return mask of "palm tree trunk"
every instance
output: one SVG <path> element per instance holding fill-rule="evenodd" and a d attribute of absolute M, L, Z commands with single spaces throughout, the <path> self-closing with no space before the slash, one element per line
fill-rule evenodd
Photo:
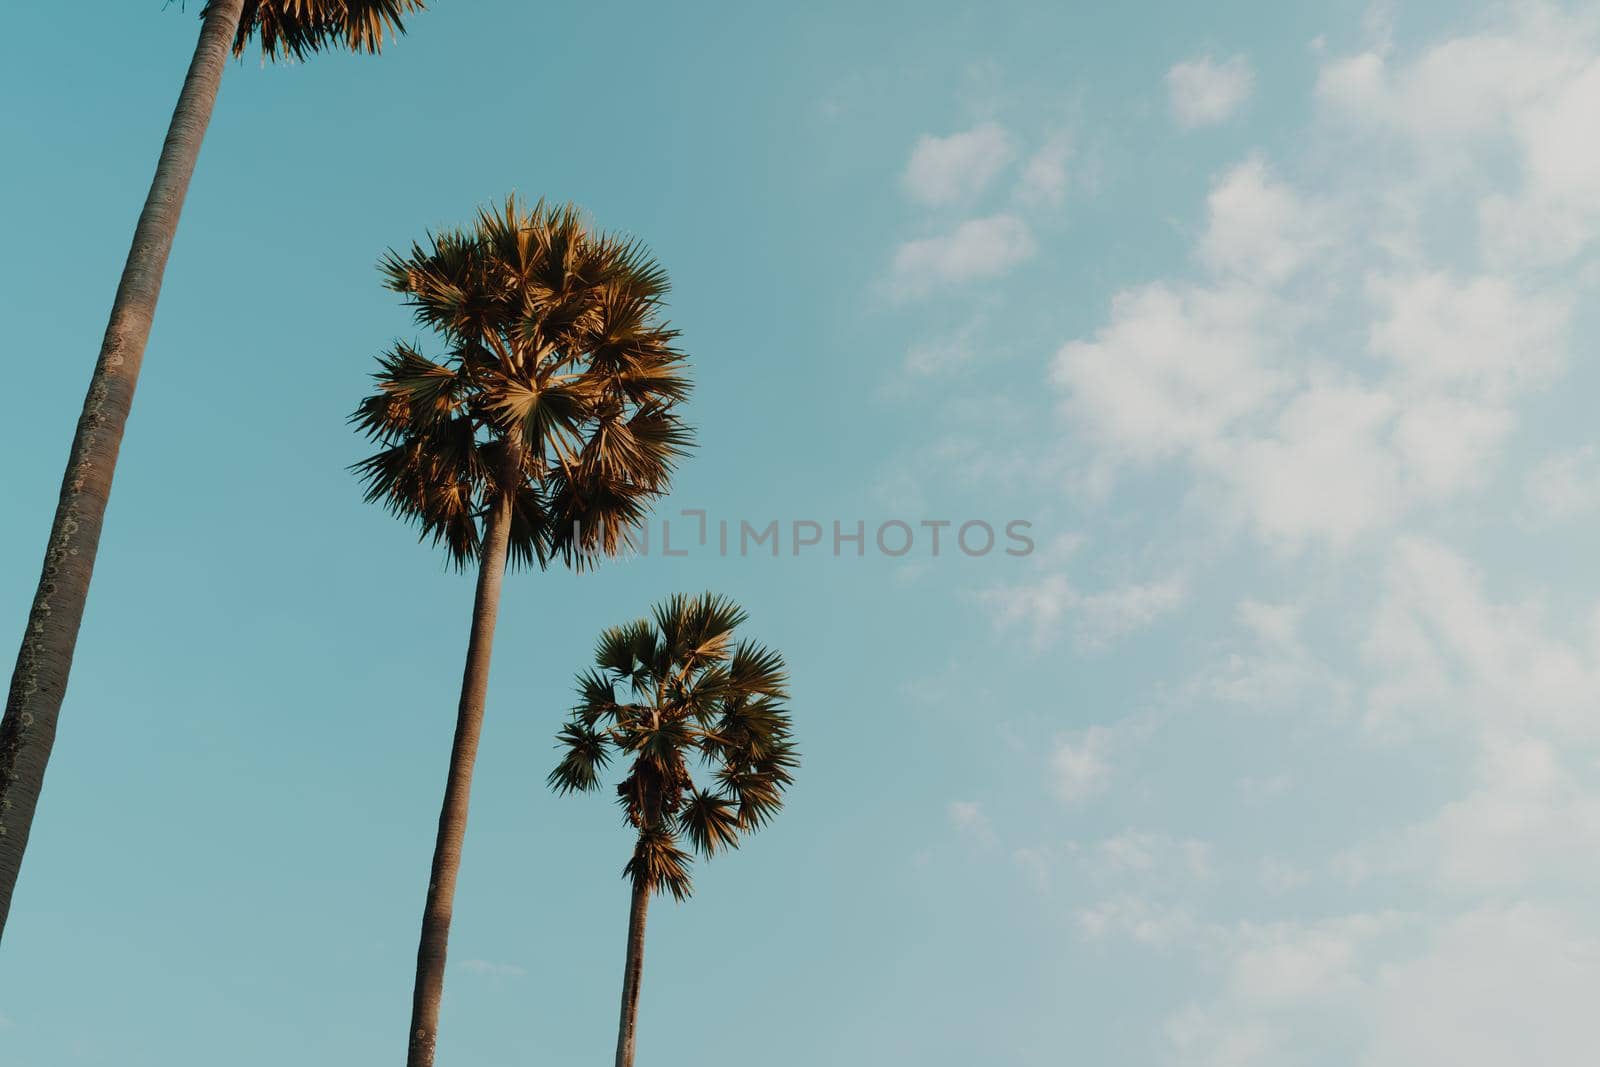
<path fill-rule="evenodd" d="M 211 0 L 205 9 L 198 40 L 136 229 L 73 441 L 43 565 L 0 724 L 0 935 L 4 928 L 54 738 L 90 582 L 114 470 L 179 217 L 241 16 L 244 0 Z"/>
<path fill-rule="evenodd" d="M 650 892 L 643 879 L 635 879 L 632 893 L 618 1041 L 614 1067 L 633 1067 L 635 1051 L 636 1021 L 642 971 L 645 931 Z"/>
<path fill-rule="evenodd" d="M 471 629 L 446 788 L 440 817 L 418 950 L 407 1067 L 431 1067 L 434 1060 L 449 933 L 476 756 L 482 725 L 494 632 L 507 557 L 513 502 L 508 496 L 499 502 L 487 523 L 481 550 Z"/>

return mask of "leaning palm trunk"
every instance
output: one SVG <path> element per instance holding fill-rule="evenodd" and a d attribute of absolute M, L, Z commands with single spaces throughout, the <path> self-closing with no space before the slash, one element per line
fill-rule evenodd
<path fill-rule="evenodd" d="M 0 729 L 0 935 L 4 928 L 57 726 L 88 591 L 117 458 L 181 210 L 240 21 L 245 0 L 215 0 L 207 6 L 197 44 L 136 229 L 72 445 L 42 571 L 17 660 Z"/>
<path fill-rule="evenodd" d="M 642 879 L 636 879 L 633 885 L 619 1028 L 615 1067 L 633 1067 L 636 1041 L 636 1026 L 643 958 L 646 922 L 650 891 Z"/>
<path fill-rule="evenodd" d="M 468 813 L 472 779 L 483 719 L 494 635 L 512 525 L 512 499 L 503 496 L 486 523 L 468 648 L 446 788 L 440 817 L 418 950 L 407 1067 L 431 1067 L 434 1060 L 450 923 Z"/>

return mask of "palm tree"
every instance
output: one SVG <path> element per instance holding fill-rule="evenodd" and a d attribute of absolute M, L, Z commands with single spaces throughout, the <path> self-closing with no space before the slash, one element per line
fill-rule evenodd
<path fill-rule="evenodd" d="M 209 0 L 202 10 L 199 37 L 135 232 L 72 444 L 42 570 L 15 667 L 0 730 L 0 929 L 3 933 L 54 738 L 89 587 L 114 470 L 179 216 L 214 105 L 229 50 L 241 58 L 257 42 L 265 59 L 302 57 L 335 45 L 376 54 L 386 35 L 403 33 L 402 14 L 422 9 L 426 0 Z"/>
<path fill-rule="evenodd" d="M 703 858 L 739 844 L 740 837 L 764 825 L 779 809 L 798 757 L 791 735 L 784 661 L 778 653 L 748 642 L 734 643 L 734 630 L 746 620 L 745 612 L 729 599 L 708 593 L 693 597 L 677 595 L 655 608 L 654 618 L 607 630 L 598 642 L 594 669 L 578 676 L 579 703 L 557 737 L 563 754 L 548 781 L 559 793 L 595 790 L 613 754 L 632 761 L 616 790 L 628 824 L 637 831 L 633 853 L 623 872 L 633 885 L 615 1067 L 632 1067 L 646 919 L 650 894 L 665 891 L 681 902 L 691 894 L 690 855 L 678 846 L 681 837 Z M 690 772 L 691 761 L 710 773 L 711 785 L 699 787 Z"/>
<path fill-rule="evenodd" d="M 502 578 L 508 566 L 544 566 L 557 559 L 579 570 L 629 547 L 651 501 L 667 490 L 671 470 L 690 445 L 690 434 L 674 412 L 690 390 L 683 356 L 673 347 L 677 333 L 660 320 L 668 277 L 637 242 L 591 231 L 575 208 L 538 204 L 528 210 L 512 197 L 501 209 L 480 211 L 474 226 L 429 235 L 427 246 L 388 255 L 382 265 L 390 288 L 405 295 L 419 324 L 437 333 L 443 344 L 439 362 L 400 342 L 381 358 L 377 389 L 351 418 L 383 448 L 358 466 L 372 500 L 420 526 L 422 539 L 444 546 L 455 565 L 479 570 L 455 734 L 419 944 L 407 1067 L 433 1064 L 450 920 L 481 724 Z"/>

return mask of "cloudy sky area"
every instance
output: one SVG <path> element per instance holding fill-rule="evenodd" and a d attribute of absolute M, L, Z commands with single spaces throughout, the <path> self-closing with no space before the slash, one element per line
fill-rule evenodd
<path fill-rule="evenodd" d="M 1592 898 L 1600 833 L 1600 598 L 1581 544 L 1600 515 L 1600 457 L 1580 395 L 1594 388 L 1592 312 L 1600 218 L 1600 154 L 1589 131 L 1600 108 L 1597 10 L 1501 4 L 1425 40 L 1397 40 L 1385 9 L 1370 11 L 1354 44 L 1300 41 L 1315 74 L 1300 126 L 1274 138 L 1248 136 L 1181 201 L 1150 206 L 1182 233 L 1183 264 L 1121 285 L 1018 386 L 1050 401 L 999 408 L 1026 423 L 1011 454 L 942 438 L 977 480 L 1013 477 L 1070 494 L 1066 528 L 1023 580 L 978 589 L 974 602 L 1063 686 L 1110 648 L 1139 649 L 1149 630 L 1178 634 L 1187 654 L 1164 660 L 1155 642 L 1117 662 L 1144 675 L 1130 700 L 1094 705 L 1082 730 L 1015 741 L 1036 779 L 974 785 L 948 804 L 949 825 L 969 863 L 1008 864 L 1058 918 L 1062 949 L 1149 973 L 1151 1060 L 1191 1064 L 1580 1064 L 1600 1040 L 1590 1006 L 1600 989 L 1599 915 Z M 1085 117 L 1057 128 L 1017 128 L 995 119 L 914 142 L 901 183 L 929 230 L 895 249 L 889 283 L 894 296 L 967 306 L 969 322 L 908 348 L 905 375 L 980 393 L 1017 302 L 1005 283 L 1072 239 L 1050 231 L 1055 216 L 1094 213 L 1117 178 L 1094 153 L 1113 133 Z M 1264 85 L 1247 53 L 1211 47 L 1172 64 L 1164 81 L 1173 145 L 1250 123 Z M 1018 809 L 1053 804 L 1073 817 L 1027 818 Z"/>
<path fill-rule="evenodd" d="M 1580 1067 L 1600 1041 L 1600 621 L 1600 448 L 1591 399 L 1600 395 L 1600 5 L 1588 2 L 1067 5 L 820 4 L 785 12 L 443 3 L 384 59 L 230 70 L 164 295 L 51 777 L 0 966 L 0 1045 L 17 1067 L 377 1062 L 398 1052 L 470 586 L 360 499 L 343 467 L 361 453 L 342 422 L 379 347 L 411 328 L 371 272 L 376 255 L 511 189 L 579 200 L 601 222 L 645 237 L 675 276 L 674 316 L 696 361 L 702 447 L 664 508 L 748 521 L 1030 521 L 1038 549 L 1024 558 L 915 552 L 721 559 L 706 552 L 509 581 L 451 955 L 441 1057 L 458 1067 L 594 1062 L 609 1049 L 624 932 L 623 836 L 606 804 L 554 799 L 543 788 L 551 737 L 594 633 L 677 588 L 728 591 L 792 663 L 806 769 L 789 810 L 754 842 L 700 872 L 694 901 L 652 912 L 640 1044 L 652 1066 L 762 1063 L 1195 1067 Z M 0 496 L 0 605 L 25 605 L 80 388 L 187 47 L 188 15 L 154 4 L 87 26 L 57 7 L 25 6 L 0 72 L 0 134 L 34 164 L 0 173 L 13 238 L 0 304 L 20 359 L 0 449 L 18 457 Z M 505 41 L 606 42 L 606 78 L 586 47 L 504 58 Z"/>

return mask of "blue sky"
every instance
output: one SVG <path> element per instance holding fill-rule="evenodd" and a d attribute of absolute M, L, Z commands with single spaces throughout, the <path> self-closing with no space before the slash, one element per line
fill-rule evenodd
<path fill-rule="evenodd" d="M 346 467 L 363 449 L 344 423 L 381 348 L 414 327 L 376 278 L 377 255 L 511 192 L 569 200 L 650 244 L 675 279 L 673 314 L 695 363 L 701 448 L 660 510 L 679 541 L 697 507 L 717 521 L 908 522 L 920 532 L 912 553 L 646 556 L 587 575 L 519 574 L 508 580 L 452 940 L 440 1059 L 457 1067 L 596 1062 L 612 1048 L 625 928 L 627 836 L 606 800 L 550 796 L 551 741 L 597 632 L 678 589 L 728 592 L 791 663 L 804 772 L 782 817 L 740 851 L 700 867 L 695 899 L 652 913 L 639 1044 L 648 1064 L 812 1064 L 1445 1065 L 1588 1062 L 1599 986 L 1600 584 L 1592 553 L 1600 507 L 1594 298 L 1600 275 L 1600 8 L 1593 4 L 1093 4 L 535 5 L 443 2 L 382 58 L 231 66 L 185 214 L 123 456 L 60 736 L 0 963 L 0 1042 L 7 1067 L 373 1063 L 402 1054 L 415 942 L 464 649 L 472 585 L 361 496 Z M 85 378 L 197 25 L 153 0 L 95 14 L 36 3 L 10 12 L 0 71 L 8 417 L 0 422 L 0 600 L 21 624 Z M 924 521 L 1032 522 L 1033 554 L 933 555 Z"/>

